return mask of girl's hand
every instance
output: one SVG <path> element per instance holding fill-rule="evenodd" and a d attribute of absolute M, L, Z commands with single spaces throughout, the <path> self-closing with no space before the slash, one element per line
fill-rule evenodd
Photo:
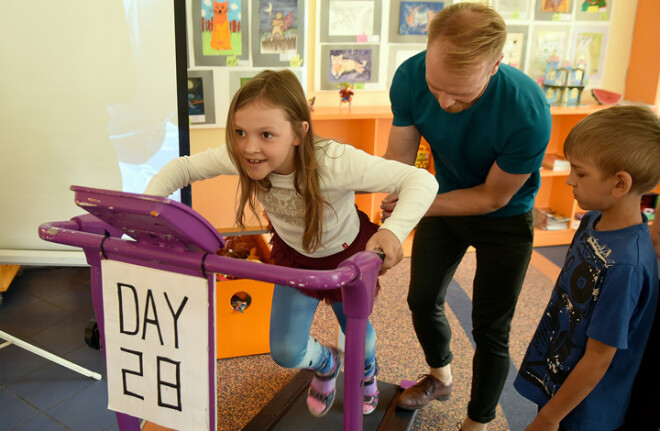
<path fill-rule="evenodd" d="M 389 268 L 391 268 L 400 262 L 403 258 L 403 249 L 401 243 L 394 233 L 387 229 L 381 228 L 370 238 L 366 245 L 366 251 L 381 251 L 386 255 L 381 267 L 380 275 L 384 274 Z"/>
<path fill-rule="evenodd" d="M 382 211 L 381 214 L 381 222 L 383 222 L 389 217 L 396 206 L 398 199 L 398 194 L 390 194 L 384 198 L 381 203 L 380 207 Z"/>

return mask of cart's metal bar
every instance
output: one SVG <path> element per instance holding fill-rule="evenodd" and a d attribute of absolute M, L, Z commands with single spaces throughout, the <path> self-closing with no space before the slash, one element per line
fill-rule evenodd
<path fill-rule="evenodd" d="M 353 266 L 345 266 L 332 270 L 316 271 L 310 276 L 310 271 L 271 265 L 266 274 L 261 263 L 213 255 L 207 256 L 203 270 L 200 263 L 204 257 L 204 252 L 176 252 L 171 249 L 149 244 L 139 243 L 77 230 L 75 223 L 69 222 L 46 222 L 39 227 L 40 236 L 47 241 L 82 247 L 87 250 L 99 250 L 106 258 L 124 261 L 131 258 L 140 260 L 155 267 L 165 266 L 178 268 L 185 273 L 190 273 L 192 268 L 199 268 L 198 275 L 204 272 L 229 273 L 239 278 L 247 278 L 299 288 L 327 290 L 340 288 L 351 284 L 359 275 L 359 270 Z"/>
<path fill-rule="evenodd" d="M 106 231 L 102 235 L 98 229 L 101 225 L 84 225 L 88 222 L 80 216 L 76 221 L 43 223 L 39 228 L 39 236 L 47 241 L 80 247 L 84 249 L 89 263 L 98 262 L 102 259 L 108 259 L 202 277 L 215 273 L 230 274 L 240 278 L 252 279 L 304 289 L 327 290 L 341 288 L 344 302 L 344 311 L 347 317 L 346 339 L 350 345 L 346 349 L 344 383 L 344 431 L 361 431 L 363 427 L 361 384 L 363 373 L 366 320 L 373 310 L 374 289 L 366 286 L 375 286 L 381 261 L 373 253 L 360 252 L 339 264 L 338 268 L 331 270 L 305 270 L 266 264 L 219 256 L 211 252 L 189 250 L 174 241 L 168 243 L 167 238 L 162 245 L 156 241 L 133 241 L 117 238 Z M 120 423 L 120 429 L 135 429 L 132 424 L 127 424 L 125 428 Z"/>
<path fill-rule="evenodd" d="M 3 331 L 0 331 L 0 338 L 5 340 L 8 342 L 0 345 L 0 348 L 5 347 L 9 344 L 13 344 L 58 364 L 81 374 L 87 377 L 93 378 L 100 381 L 102 378 L 101 374 L 91 371 L 65 359 L 55 355 L 47 351 L 30 344 Z"/>

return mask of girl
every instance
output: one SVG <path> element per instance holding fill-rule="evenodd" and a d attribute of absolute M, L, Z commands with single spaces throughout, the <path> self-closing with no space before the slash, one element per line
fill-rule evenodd
<path fill-rule="evenodd" d="M 239 226 L 245 229 L 245 205 L 256 215 L 257 200 L 261 203 L 270 221 L 272 233 L 272 257 L 277 265 L 309 269 L 334 269 L 341 261 L 362 250 L 381 250 L 386 255 L 381 269 L 386 270 L 400 262 L 403 257 L 402 243 L 433 201 L 438 187 L 436 180 L 428 171 L 373 156 L 349 146 L 318 138 L 313 133 L 309 106 L 299 81 L 291 71 L 263 71 L 246 83 L 235 95 L 230 105 L 226 129 L 226 145 L 187 157 L 181 157 L 170 162 L 151 180 L 144 194 L 166 196 L 192 182 L 223 174 L 240 175 L 240 199 L 236 218 Z M 343 353 L 336 348 L 321 345 L 309 334 L 314 314 L 321 298 L 330 303 L 343 331 L 346 323 L 340 290 L 321 293 L 276 285 L 273 292 L 270 334 L 271 355 L 277 364 L 289 368 L 306 368 L 315 372 L 307 397 L 307 404 L 312 415 L 322 416 L 328 412 L 334 400 L 335 381 L 343 361 Z M 355 190 L 370 192 L 399 193 L 398 206 L 380 228 L 355 207 Z M 369 321 L 367 327 L 363 397 L 363 414 L 371 414 L 379 401 L 376 380 L 375 332 Z"/>

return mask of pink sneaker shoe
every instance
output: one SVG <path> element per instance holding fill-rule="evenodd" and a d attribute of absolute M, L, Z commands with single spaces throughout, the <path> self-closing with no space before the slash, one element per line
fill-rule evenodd
<path fill-rule="evenodd" d="M 344 360 L 344 354 L 336 348 L 330 346 L 330 349 L 335 361 L 335 366 L 332 372 L 327 375 L 323 375 L 316 373 L 310 385 L 308 392 L 306 401 L 309 410 L 312 415 L 317 417 L 321 417 L 328 413 L 331 408 L 335 398 L 335 386 L 337 377 L 342 367 Z"/>
<path fill-rule="evenodd" d="M 368 415 L 374 412 L 377 406 L 379 399 L 379 392 L 377 386 L 378 362 L 375 363 L 374 374 L 368 379 L 365 375 L 365 380 L 363 386 L 363 415 Z"/>

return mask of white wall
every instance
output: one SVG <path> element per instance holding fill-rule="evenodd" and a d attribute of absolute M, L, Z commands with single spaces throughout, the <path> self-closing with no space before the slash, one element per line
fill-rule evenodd
<path fill-rule="evenodd" d="M 173 2 L 158 0 L 132 0 L 104 2 L 84 0 L 68 0 L 64 2 L 3 2 L 0 8 L 0 95 L 0 263 L 59 263 L 67 253 L 52 253 L 74 249 L 40 240 L 37 231 L 41 223 L 68 219 L 86 212 L 74 204 L 70 184 L 142 192 L 149 176 L 164 163 L 178 154 Z"/>

